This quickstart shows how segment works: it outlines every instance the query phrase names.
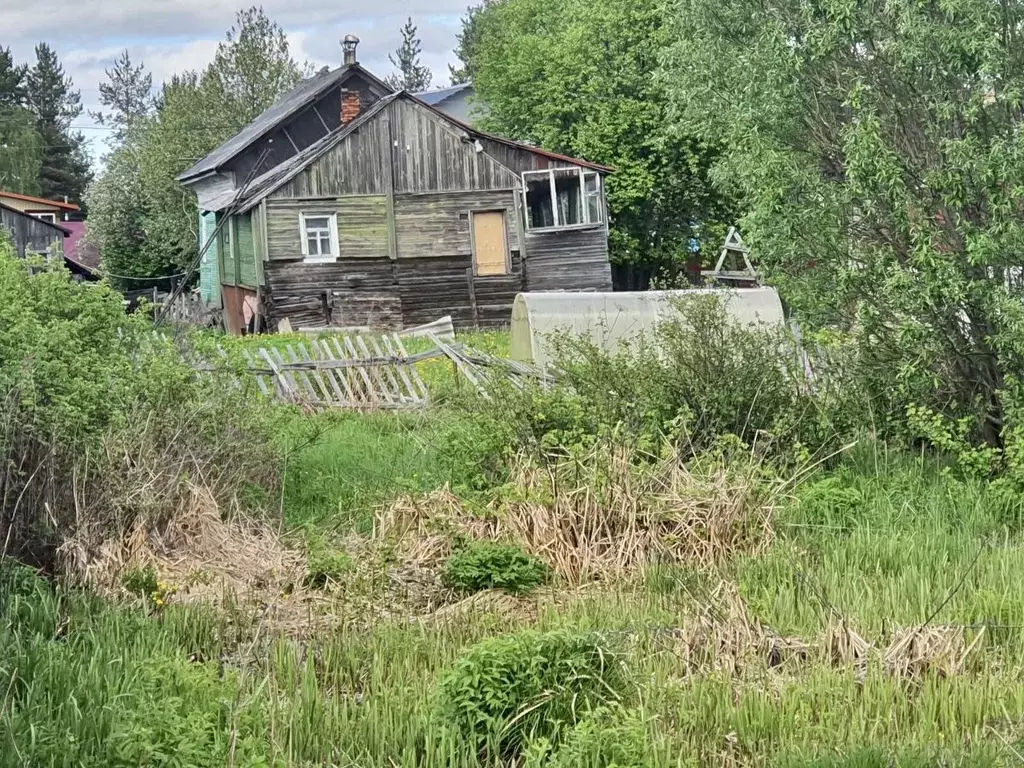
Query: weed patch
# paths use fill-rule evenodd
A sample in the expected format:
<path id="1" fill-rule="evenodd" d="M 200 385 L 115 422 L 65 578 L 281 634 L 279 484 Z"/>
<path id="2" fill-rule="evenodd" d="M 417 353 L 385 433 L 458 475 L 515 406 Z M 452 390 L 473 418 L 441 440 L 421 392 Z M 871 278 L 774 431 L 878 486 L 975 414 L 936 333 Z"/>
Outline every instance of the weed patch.
<path id="1" fill-rule="evenodd" d="M 459 550 L 446 561 L 442 573 L 443 580 L 450 587 L 464 593 L 471 593 L 489 589 L 501 589 L 513 594 L 525 593 L 546 582 L 550 576 L 550 567 L 543 561 L 522 551 L 518 546 L 488 542 L 474 542 Z"/>
<path id="2" fill-rule="evenodd" d="M 566 727 L 571 727 L 598 705 L 619 700 L 627 692 L 626 676 L 619 653 L 597 635 L 566 632 L 523 631 L 512 635 L 488 639 L 470 648 L 440 683 L 439 712 L 442 722 L 477 748 L 495 754 L 510 755 L 520 753 L 531 740 L 541 738 L 556 741 Z"/>

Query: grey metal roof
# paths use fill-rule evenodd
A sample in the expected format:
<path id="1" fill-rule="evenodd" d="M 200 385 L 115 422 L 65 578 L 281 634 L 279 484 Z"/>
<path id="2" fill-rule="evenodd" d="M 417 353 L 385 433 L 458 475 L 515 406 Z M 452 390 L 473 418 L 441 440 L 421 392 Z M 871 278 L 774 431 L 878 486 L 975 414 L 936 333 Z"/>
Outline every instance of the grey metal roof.
<path id="1" fill-rule="evenodd" d="M 327 73 L 320 73 L 300 83 L 291 91 L 283 96 L 248 125 L 177 177 L 178 181 L 186 182 L 198 176 L 214 171 L 242 152 L 255 141 L 278 126 L 298 111 L 314 101 L 331 88 L 342 83 L 356 72 L 386 89 L 385 85 L 359 64 L 343 66 Z"/>
<path id="2" fill-rule="evenodd" d="M 414 93 L 415 96 L 430 106 L 435 106 L 464 91 L 473 88 L 472 81 L 460 84 L 441 89 Z"/>

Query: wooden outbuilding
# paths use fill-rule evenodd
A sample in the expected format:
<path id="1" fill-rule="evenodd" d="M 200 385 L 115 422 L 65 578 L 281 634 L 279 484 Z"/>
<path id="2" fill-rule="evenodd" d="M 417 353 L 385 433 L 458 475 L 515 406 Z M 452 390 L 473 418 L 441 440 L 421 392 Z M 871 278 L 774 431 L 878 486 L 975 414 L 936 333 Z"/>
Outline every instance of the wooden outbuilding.
<path id="1" fill-rule="evenodd" d="M 7 232 L 18 256 L 24 258 L 31 255 L 40 255 L 50 257 L 63 257 L 64 252 L 63 248 L 64 238 L 71 234 L 69 230 L 51 221 L 17 209 L 0 202 L 0 227 Z"/>
<path id="2" fill-rule="evenodd" d="M 336 326 L 393 328 L 416 325 L 450 314 L 461 328 L 508 325 L 515 294 L 525 290 L 611 290 L 604 177 L 611 169 L 477 131 L 406 92 L 394 92 L 355 62 L 352 39 L 346 39 L 346 66 L 302 84 L 240 134 L 178 178 L 198 193 L 201 218 L 201 247 L 209 243 L 201 272 L 201 292 L 207 301 L 223 305 L 226 328 L 236 332 L 264 319 L 271 328 L 287 317 L 292 327 Z"/>

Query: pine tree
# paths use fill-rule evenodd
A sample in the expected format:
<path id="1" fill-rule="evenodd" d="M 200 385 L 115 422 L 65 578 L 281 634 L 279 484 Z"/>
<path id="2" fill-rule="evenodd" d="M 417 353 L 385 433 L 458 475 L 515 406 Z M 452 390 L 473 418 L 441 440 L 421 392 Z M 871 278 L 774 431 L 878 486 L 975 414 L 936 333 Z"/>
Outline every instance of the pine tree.
<path id="1" fill-rule="evenodd" d="M 27 65 L 15 65 L 14 60 L 9 48 L 0 47 L 0 108 L 20 107 L 24 105 L 27 94 L 25 84 L 27 72 Z"/>
<path id="2" fill-rule="evenodd" d="M 26 87 L 27 65 L 16 65 L 9 49 L 0 47 L 0 189 L 27 194 L 36 194 L 40 193 L 39 178 L 42 161 L 42 142 L 36 130 L 34 118 L 26 107 L 27 91 Z"/>
<path id="3" fill-rule="evenodd" d="M 99 124 L 111 126 L 113 130 L 109 142 L 114 147 L 123 145 L 131 128 L 142 118 L 148 114 L 153 104 L 152 89 L 152 76 L 145 69 L 144 64 L 134 65 L 126 49 L 110 69 L 104 70 L 108 81 L 99 85 L 100 102 L 107 111 L 90 112 L 90 116 Z"/>
<path id="4" fill-rule="evenodd" d="M 389 54 L 389 60 L 393 66 L 397 68 L 398 72 L 387 79 L 388 84 L 397 90 L 402 89 L 412 92 L 419 92 L 429 89 L 432 81 L 432 74 L 429 68 L 420 63 L 421 45 L 417 28 L 410 16 L 401 30 L 402 38 L 402 43 L 393 54 Z"/>
<path id="5" fill-rule="evenodd" d="M 37 62 L 28 72 L 26 81 L 29 106 L 36 120 L 36 129 L 42 140 L 44 150 L 40 180 L 40 193 L 46 198 L 80 201 L 91 176 L 90 167 L 83 134 L 71 132 L 70 123 L 82 113 L 80 93 L 73 89 L 73 81 L 66 74 L 55 52 L 45 43 L 40 43 L 35 47 Z"/>

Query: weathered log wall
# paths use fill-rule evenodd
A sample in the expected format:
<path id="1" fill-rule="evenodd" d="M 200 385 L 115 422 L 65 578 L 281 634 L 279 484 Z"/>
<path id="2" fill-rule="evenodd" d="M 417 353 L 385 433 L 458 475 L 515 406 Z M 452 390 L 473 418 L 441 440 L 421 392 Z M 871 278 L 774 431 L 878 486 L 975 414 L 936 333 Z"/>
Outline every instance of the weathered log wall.
<path id="1" fill-rule="evenodd" d="M 526 291 L 575 290 L 587 290 L 610 291 L 612 287 L 608 249 L 607 234 L 603 226 L 589 228 L 526 234 L 525 239 L 527 252 L 526 275 Z"/>
<path id="2" fill-rule="evenodd" d="M 266 265 L 268 314 L 275 322 L 287 317 L 295 327 L 325 325 L 397 328 L 402 324 L 401 301 L 397 292 L 391 259 L 363 259 L 349 258 L 326 264 L 309 264 L 302 262 L 271 261 Z"/>

